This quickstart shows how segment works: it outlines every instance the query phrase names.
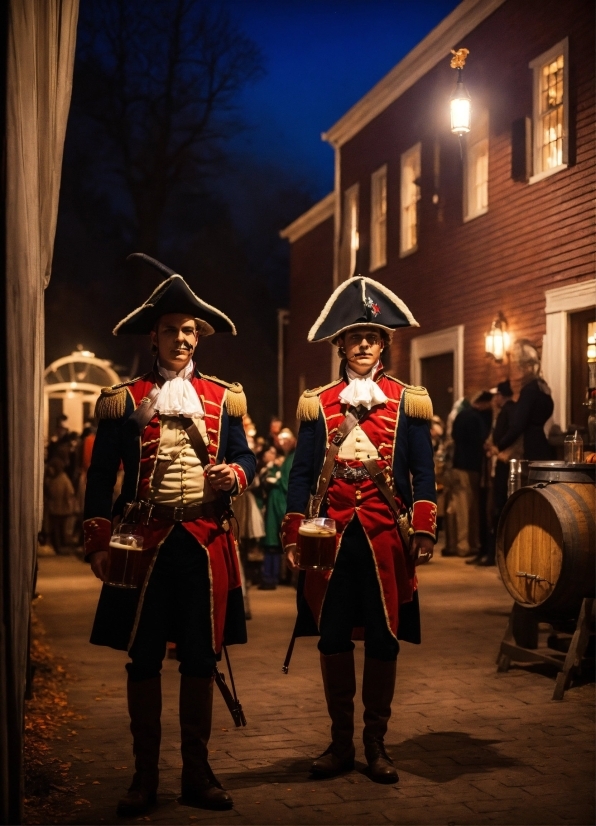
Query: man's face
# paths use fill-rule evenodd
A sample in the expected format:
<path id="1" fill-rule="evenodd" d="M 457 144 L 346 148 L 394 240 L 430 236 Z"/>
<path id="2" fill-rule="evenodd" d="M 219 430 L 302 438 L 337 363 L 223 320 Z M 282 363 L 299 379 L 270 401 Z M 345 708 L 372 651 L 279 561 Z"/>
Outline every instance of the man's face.
<path id="1" fill-rule="evenodd" d="M 375 328 L 363 326 L 351 329 L 341 336 L 338 343 L 343 350 L 350 369 L 361 376 L 370 372 L 381 356 L 384 346 L 381 332 Z"/>
<path id="2" fill-rule="evenodd" d="M 151 342 L 157 348 L 159 361 L 164 368 L 178 372 L 187 366 L 197 345 L 199 338 L 196 329 L 196 323 L 194 318 L 186 314 L 178 313 L 171 313 L 161 317 L 158 322 L 157 329 L 151 332 Z"/>
<path id="3" fill-rule="evenodd" d="M 271 435 L 277 435 L 280 433 L 283 424 L 281 419 L 273 419 L 270 424 L 269 431 Z"/>

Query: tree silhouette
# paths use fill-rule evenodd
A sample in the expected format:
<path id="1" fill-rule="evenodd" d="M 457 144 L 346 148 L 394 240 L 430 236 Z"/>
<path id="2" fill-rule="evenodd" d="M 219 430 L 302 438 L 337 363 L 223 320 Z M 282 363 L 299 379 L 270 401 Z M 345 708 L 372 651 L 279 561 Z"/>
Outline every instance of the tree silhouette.
<path id="1" fill-rule="evenodd" d="M 225 10 L 197 0 L 89 0 L 82 4 L 72 107 L 79 138 L 94 152 L 96 183 L 107 192 L 124 223 L 130 243 L 150 255 L 159 256 L 164 217 L 181 187 L 198 189 L 206 176 L 214 175 L 223 157 L 222 144 L 242 128 L 235 111 L 236 96 L 246 84 L 259 78 L 263 72 L 259 48 L 234 25 Z"/>

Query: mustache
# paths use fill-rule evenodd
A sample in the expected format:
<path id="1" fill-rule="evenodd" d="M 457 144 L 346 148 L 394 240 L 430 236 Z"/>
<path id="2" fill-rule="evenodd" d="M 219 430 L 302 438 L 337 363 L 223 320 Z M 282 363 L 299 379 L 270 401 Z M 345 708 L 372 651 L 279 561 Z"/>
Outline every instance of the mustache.
<path id="1" fill-rule="evenodd" d="M 179 345 L 174 348 L 177 352 L 184 350 L 188 351 L 192 353 L 194 351 L 194 347 L 185 341 L 186 342 L 183 342 Z"/>

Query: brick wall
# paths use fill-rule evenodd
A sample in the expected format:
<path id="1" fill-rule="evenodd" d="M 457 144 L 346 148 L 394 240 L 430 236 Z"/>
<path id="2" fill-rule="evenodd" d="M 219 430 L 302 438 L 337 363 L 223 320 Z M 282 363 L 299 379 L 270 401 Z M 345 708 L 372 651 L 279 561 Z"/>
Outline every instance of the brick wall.
<path id="1" fill-rule="evenodd" d="M 462 217 L 462 169 L 457 138 L 449 132 L 448 100 L 456 77 L 446 58 L 341 148 L 341 190 L 360 182 L 360 241 L 367 248 L 370 222 L 370 174 L 384 163 L 388 164 L 388 265 L 371 274 L 395 291 L 410 307 L 422 328 L 396 334 L 392 354 L 393 373 L 409 380 L 409 342 L 413 336 L 460 324 L 465 324 L 465 392 L 494 384 L 504 372 L 484 355 L 484 335 L 497 311 L 505 313 L 513 337 L 528 337 L 539 345 L 545 331 L 544 290 L 594 276 L 594 43 L 594 4 L 576 0 L 561 3 L 554 0 L 509 0 L 458 45 L 471 49 L 464 78 L 474 103 L 489 109 L 489 212 L 464 224 Z M 527 64 L 567 35 L 569 39 L 570 105 L 570 168 L 532 185 L 511 180 L 511 122 L 532 113 L 532 73 Z M 418 141 L 422 141 L 422 171 L 418 251 L 407 257 L 399 258 L 400 154 Z M 435 142 L 438 142 L 440 160 L 438 181 L 434 171 Z M 432 195 L 439 194 L 439 204 L 433 204 Z"/>
<path id="2" fill-rule="evenodd" d="M 330 217 L 319 224 L 292 244 L 290 280 L 290 321 L 286 331 L 286 354 L 284 380 L 284 422 L 291 427 L 295 427 L 295 412 L 300 388 L 312 388 L 329 382 L 331 365 L 331 347 L 326 343 L 311 344 L 307 342 L 308 332 L 318 316 L 333 289 L 333 245 L 334 219 Z"/>

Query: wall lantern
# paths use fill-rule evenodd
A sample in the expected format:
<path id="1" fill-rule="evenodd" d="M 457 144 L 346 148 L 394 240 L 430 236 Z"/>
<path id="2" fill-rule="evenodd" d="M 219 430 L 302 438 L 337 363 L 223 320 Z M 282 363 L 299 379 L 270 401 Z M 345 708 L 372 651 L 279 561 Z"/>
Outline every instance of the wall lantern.
<path id="1" fill-rule="evenodd" d="M 463 70 L 469 50 L 465 48 L 461 48 L 456 51 L 451 49 L 453 56 L 450 64 L 452 69 L 457 69 L 457 80 L 455 88 L 450 98 L 451 120 L 451 131 L 460 137 L 470 131 L 471 125 L 471 98 L 463 82 Z"/>
<path id="2" fill-rule="evenodd" d="M 492 356 L 496 362 L 502 362 L 509 350 L 510 344 L 510 336 L 507 330 L 507 323 L 505 318 L 500 311 L 498 315 L 493 321 L 489 332 L 485 334 L 485 350 L 486 354 Z"/>
<path id="3" fill-rule="evenodd" d="M 588 322 L 587 348 L 587 358 L 589 363 L 596 362 L 596 321 L 594 322 Z"/>

